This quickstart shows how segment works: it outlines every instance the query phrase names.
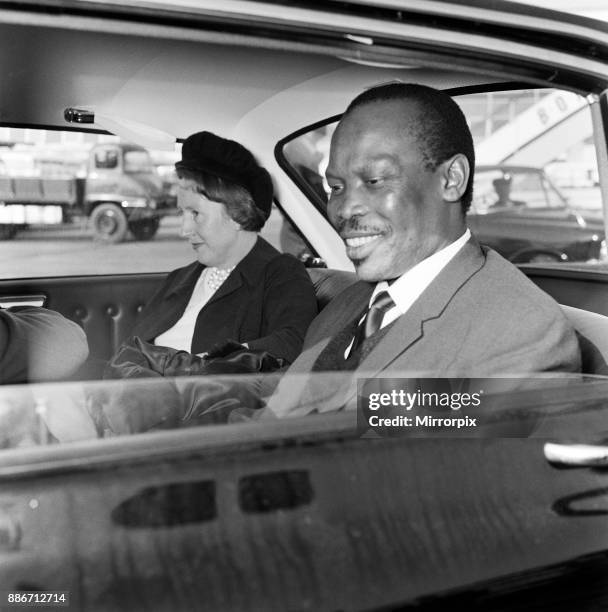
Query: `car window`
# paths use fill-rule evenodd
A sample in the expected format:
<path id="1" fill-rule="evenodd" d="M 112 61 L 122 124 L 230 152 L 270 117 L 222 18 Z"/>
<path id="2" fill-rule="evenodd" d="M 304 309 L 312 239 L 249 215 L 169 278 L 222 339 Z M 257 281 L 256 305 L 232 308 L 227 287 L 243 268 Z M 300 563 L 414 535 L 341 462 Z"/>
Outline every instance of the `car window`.
<path id="1" fill-rule="evenodd" d="M 0 398 L 0 451 L 41 446 L 55 448 L 59 445 L 85 441 L 95 443 L 137 434 L 160 434 L 176 430 L 240 423 L 250 423 L 266 419 L 266 426 L 280 418 L 288 422 L 299 416 L 317 414 L 332 406 L 350 415 L 349 429 L 359 436 L 370 433 L 370 428 L 381 436 L 442 437 L 448 432 L 451 437 L 545 437 L 548 431 L 566 433 L 566 416 L 587 409 L 601 411 L 608 384 L 606 377 L 561 373 L 559 377 L 450 379 L 434 378 L 357 378 L 346 372 L 315 372 L 311 374 L 289 374 L 279 383 L 282 372 L 266 373 L 167 377 L 128 378 L 113 380 L 4 386 Z M 454 421 L 443 423 L 447 430 L 438 434 L 438 427 L 430 419 L 449 406 L 453 411 Z M 378 420 L 403 414 L 415 417 L 413 425 L 398 419 L 392 422 Z M 465 415 L 476 420 L 468 430 L 462 430 Z M 520 409 L 537 402 L 538 413 Z M 415 391 L 406 396 L 408 382 L 415 386 Z"/>
<path id="2" fill-rule="evenodd" d="M 520 210 L 542 209 L 565 210 L 568 206 L 566 198 L 548 178 L 543 172 L 535 168 L 488 168 L 481 166 L 476 169 L 474 194 L 471 209 L 473 214 L 481 214 Z"/>
<path id="3" fill-rule="evenodd" d="M 112 169 L 118 167 L 118 151 L 112 148 L 107 149 L 105 148 L 101 148 L 95 152 L 94 157 L 94 165 L 96 169 Z"/>
<path id="4" fill-rule="evenodd" d="M 124 156 L 124 162 L 125 172 L 130 173 L 153 173 L 155 172 L 150 155 L 147 151 L 130 150 L 132 151 L 125 151 Z"/>
<path id="5" fill-rule="evenodd" d="M 164 272 L 186 265 L 194 259 L 192 250 L 180 233 L 181 221 L 177 214 L 177 178 L 174 166 L 180 155 L 181 144 L 176 143 L 174 150 L 146 149 L 131 144 L 114 135 L 74 130 L 64 131 L 2 127 L 0 131 L 0 278 L 24 278 L 97 274 Z M 309 250 L 279 209 L 273 205 L 270 217 L 260 234 L 277 248 L 298 255 Z"/>
<path id="6" fill-rule="evenodd" d="M 515 263 L 583 263 L 594 267 L 605 266 L 607 257 L 597 159 L 593 138 L 593 128 L 589 103 L 583 96 L 555 89 L 526 89 L 522 90 L 473 93 L 455 97 L 467 118 L 475 143 L 476 163 L 473 202 L 468 217 L 469 226 L 480 241 L 490 246 Z M 286 140 L 280 154 L 292 178 L 321 211 L 326 212 L 327 186 L 323 175 L 328 161 L 330 139 L 337 122 L 333 121 Z"/>

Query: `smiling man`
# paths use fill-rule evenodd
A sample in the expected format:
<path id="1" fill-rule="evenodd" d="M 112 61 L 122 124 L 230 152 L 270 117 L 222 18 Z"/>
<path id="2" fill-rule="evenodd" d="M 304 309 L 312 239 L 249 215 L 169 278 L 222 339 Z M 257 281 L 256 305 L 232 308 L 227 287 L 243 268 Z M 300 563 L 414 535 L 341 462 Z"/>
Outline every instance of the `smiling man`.
<path id="1" fill-rule="evenodd" d="M 525 277 L 518 269 L 495 252 L 478 244 L 466 226 L 466 214 L 471 202 L 475 158 L 471 134 L 461 110 L 450 96 L 432 88 L 411 84 L 389 84 L 365 91 L 351 103 L 333 135 L 327 177 L 330 189 L 328 216 L 344 241 L 348 257 L 353 261 L 360 280 L 334 299 L 313 322 L 306 337 L 304 351 L 289 370 L 290 374 L 317 371 L 356 371 L 359 376 L 389 372 L 403 374 L 421 373 L 432 376 L 468 377 L 580 370 L 580 353 L 576 336 L 557 303 Z M 292 413 L 293 402 L 284 403 L 275 396 L 268 405 L 281 416 Z"/>

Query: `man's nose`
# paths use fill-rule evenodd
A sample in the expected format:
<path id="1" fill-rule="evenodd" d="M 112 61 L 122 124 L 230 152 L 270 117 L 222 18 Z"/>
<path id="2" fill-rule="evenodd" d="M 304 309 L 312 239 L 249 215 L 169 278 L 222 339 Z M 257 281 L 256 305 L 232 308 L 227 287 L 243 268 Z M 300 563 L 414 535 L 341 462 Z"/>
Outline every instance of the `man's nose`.
<path id="1" fill-rule="evenodd" d="M 364 193 L 357 187 L 344 188 L 344 192 L 330 199 L 330 215 L 333 208 L 333 214 L 336 218 L 349 219 L 354 216 L 361 216 L 367 211 L 367 200 Z"/>

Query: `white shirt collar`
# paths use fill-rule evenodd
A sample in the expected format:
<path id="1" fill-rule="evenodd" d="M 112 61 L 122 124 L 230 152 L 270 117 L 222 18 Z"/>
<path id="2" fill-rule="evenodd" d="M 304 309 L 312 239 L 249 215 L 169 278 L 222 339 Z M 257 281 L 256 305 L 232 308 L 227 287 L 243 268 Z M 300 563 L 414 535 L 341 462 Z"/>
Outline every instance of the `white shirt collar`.
<path id="1" fill-rule="evenodd" d="M 397 279 L 389 286 L 388 282 L 382 281 L 377 284 L 370 298 L 370 305 L 376 295 L 382 291 L 388 291 L 396 306 L 387 313 L 382 322 L 382 328 L 407 311 L 423 292 L 470 239 L 472 234 L 468 228 L 461 237 L 417 264 Z"/>

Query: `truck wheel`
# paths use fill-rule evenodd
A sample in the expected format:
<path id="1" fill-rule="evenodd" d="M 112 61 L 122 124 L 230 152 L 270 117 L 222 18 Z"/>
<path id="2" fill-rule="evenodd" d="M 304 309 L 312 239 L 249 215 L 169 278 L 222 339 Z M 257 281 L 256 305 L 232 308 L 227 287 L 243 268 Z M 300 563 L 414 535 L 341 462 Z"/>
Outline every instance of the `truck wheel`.
<path id="1" fill-rule="evenodd" d="M 128 225 L 126 216 L 123 210 L 115 204 L 109 203 L 105 203 L 97 206 L 93 211 L 90 218 L 94 234 L 94 239 L 108 243 L 118 243 L 125 239 L 128 229 Z"/>
<path id="2" fill-rule="evenodd" d="M 10 224 L 0 224 L 0 240 L 8 240 L 13 239 L 17 232 L 17 226 Z"/>
<path id="3" fill-rule="evenodd" d="M 129 229 L 137 241 L 138 240 L 149 240 L 155 236 L 160 224 L 160 220 L 158 217 L 143 219 L 129 221 Z"/>

